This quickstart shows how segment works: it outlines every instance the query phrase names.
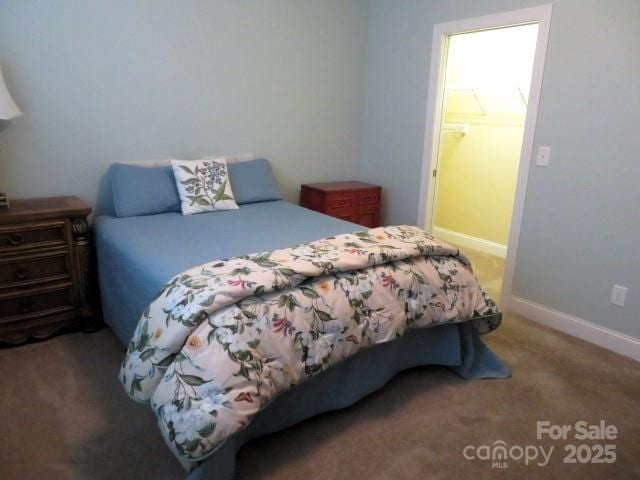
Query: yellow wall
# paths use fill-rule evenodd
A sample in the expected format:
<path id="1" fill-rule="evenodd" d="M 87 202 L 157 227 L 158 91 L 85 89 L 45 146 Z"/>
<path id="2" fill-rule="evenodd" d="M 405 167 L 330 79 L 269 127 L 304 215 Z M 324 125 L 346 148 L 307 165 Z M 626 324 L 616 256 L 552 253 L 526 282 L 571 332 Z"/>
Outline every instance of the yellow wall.
<path id="1" fill-rule="evenodd" d="M 507 245 L 519 162 L 527 100 L 537 32 L 537 25 L 523 26 L 452 36 L 449 43 L 445 87 L 444 123 L 451 125 L 467 125 L 466 135 L 443 131 L 440 144 L 434 218 L 434 226 L 503 245 Z"/>
<path id="2" fill-rule="evenodd" d="M 502 126 L 471 124 L 465 137 L 455 133 L 445 134 L 441 143 L 441 156 L 439 165 L 435 220 L 435 225 L 441 228 L 487 240 L 503 245 L 507 245 L 523 130 L 523 126 Z"/>

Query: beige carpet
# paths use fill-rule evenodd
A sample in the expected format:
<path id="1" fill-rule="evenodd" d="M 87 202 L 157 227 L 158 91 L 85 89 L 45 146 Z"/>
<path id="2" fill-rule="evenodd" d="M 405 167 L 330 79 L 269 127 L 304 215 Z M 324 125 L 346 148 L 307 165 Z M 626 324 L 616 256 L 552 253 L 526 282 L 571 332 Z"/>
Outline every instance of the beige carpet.
<path id="1" fill-rule="evenodd" d="M 485 290 L 493 299 L 499 303 L 501 294 L 505 262 L 504 259 L 481 252 L 465 248 L 461 248 L 462 252 L 467 256 L 472 263 L 475 275 Z"/>
<path id="2" fill-rule="evenodd" d="M 288 430 L 250 443 L 238 453 L 238 477 L 242 479 L 392 479 L 527 478 L 566 479 L 640 479 L 640 369 L 637 363 L 518 318 L 507 316 L 501 329 L 484 338 L 513 368 L 512 379 L 464 381 L 443 367 L 418 368 L 400 374 L 383 389 L 350 408 L 311 419 Z M 69 333 L 43 342 L 0 350 L 2 432 L 0 454 L 0 479 L 183 479 L 184 473 L 161 440 L 148 407 L 128 401 L 115 376 L 122 356 L 121 347 L 108 329 L 93 334 Z M 511 462 L 506 470 L 495 470 L 486 462 L 465 460 L 461 452 L 466 445 L 483 445 L 502 439 L 510 445 L 538 444 L 535 436 L 536 420 L 548 420 L 557 423 L 572 423 L 583 419 L 595 423 L 602 419 L 617 426 L 620 431 L 616 444 L 617 462 L 607 465 L 563 465 L 562 443 L 542 442 L 543 446 L 556 445 L 556 451 L 547 467 L 525 466 L 520 462 Z"/>
<path id="3" fill-rule="evenodd" d="M 440 479 L 479 478 L 608 479 L 640 479 L 640 369 L 637 363 L 516 317 L 506 316 L 502 327 L 485 338 L 492 348 L 513 367 L 512 379 L 464 381 L 443 367 L 426 367 L 403 372 L 382 389 L 352 407 L 311 419 L 283 432 L 250 443 L 238 453 L 238 479 L 328 479 Z M 0 350 L 1 399 L 0 479 L 181 479 L 186 475 L 162 441 L 149 408 L 129 401 L 115 377 L 122 357 L 122 348 L 108 329 L 94 334 L 67 334 L 44 342 Z M 609 443 L 615 445 L 617 458 L 614 464 L 563 464 L 565 442 L 536 439 L 536 420 L 547 420 L 559 424 L 573 424 L 581 419 L 594 423 L 604 420 L 620 429 L 619 439 Z M 507 469 L 494 469 L 490 463 L 463 458 L 463 447 L 489 445 L 501 439 L 511 446 L 541 445 L 555 448 L 548 466 L 524 466 L 522 461 L 509 461 Z M 476 275 L 489 293 L 497 299 L 500 293 L 504 263 L 500 258 L 465 249 L 475 268 Z"/>

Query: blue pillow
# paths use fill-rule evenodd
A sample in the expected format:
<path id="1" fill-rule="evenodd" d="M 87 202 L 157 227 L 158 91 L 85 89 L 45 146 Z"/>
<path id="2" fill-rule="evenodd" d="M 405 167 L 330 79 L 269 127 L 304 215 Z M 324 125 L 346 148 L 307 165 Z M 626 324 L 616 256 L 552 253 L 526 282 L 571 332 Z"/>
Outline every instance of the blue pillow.
<path id="1" fill-rule="evenodd" d="M 181 211 L 180 200 L 173 171 L 171 166 L 161 167 L 147 167 L 124 164 L 113 164 L 110 171 L 114 210 L 117 217 L 141 216 L 168 212 Z M 229 177 L 235 200 L 238 205 L 268 201 L 281 200 L 282 196 L 279 190 L 268 160 L 264 159 L 259 159 L 227 164 Z"/>
<path id="2" fill-rule="evenodd" d="M 148 215 L 167 212 L 180 211 L 180 200 L 171 166 L 163 167 L 146 167 L 123 164 L 114 164 L 111 168 L 111 178 L 114 209 L 116 217 L 126 217 Z"/>
<path id="3" fill-rule="evenodd" d="M 282 196 L 279 190 L 270 165 L 268 160 L 264 159 L 258 159 L 254 160 L 227 164 L 231 186 L 235 200 L 238 205 L 252 203 L 277 200 L 281 200 Z"/>

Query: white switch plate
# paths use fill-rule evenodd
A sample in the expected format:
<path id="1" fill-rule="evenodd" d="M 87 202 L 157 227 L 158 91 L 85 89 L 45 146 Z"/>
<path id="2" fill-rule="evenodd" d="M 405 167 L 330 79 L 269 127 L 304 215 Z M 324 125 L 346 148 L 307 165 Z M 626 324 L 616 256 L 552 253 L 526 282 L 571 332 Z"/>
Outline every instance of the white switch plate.
<path id="1" fill-rule="evenodd" d="M 550 161 L 551 147 L 547 146 L 540 146 L 537 151 L 536 160 L 536 164 L 539 166 L 548 166 Z"/>
<path id="2" fill-rule="evenodd" d="M 622 307 L 624 307 L 628 290 L 628 288 L 618 285 L 614 285 L 611 293 L 610 302 L 615 305 Z"/>

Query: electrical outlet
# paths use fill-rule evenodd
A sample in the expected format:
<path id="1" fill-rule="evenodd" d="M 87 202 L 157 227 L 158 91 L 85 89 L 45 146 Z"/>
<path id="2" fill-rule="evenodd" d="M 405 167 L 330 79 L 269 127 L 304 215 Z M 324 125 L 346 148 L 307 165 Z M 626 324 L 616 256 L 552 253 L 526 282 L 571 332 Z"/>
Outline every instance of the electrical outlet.
<path id="1" fill-rule="evenodd" d="M 612 289 L 610 300 L 611 303 L 618 306 L 623 307 L 625 303 L 628 290 L 628 288 L 623 286 L 618 285 L 614 285 Z"/>
<path id="2" fill-rule="evenodd" d="M 540 146 L 537 151 L 536 162 L 537 166 L 549 166 L 550 159 L 551 147 L 547 146 Z"/>

